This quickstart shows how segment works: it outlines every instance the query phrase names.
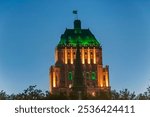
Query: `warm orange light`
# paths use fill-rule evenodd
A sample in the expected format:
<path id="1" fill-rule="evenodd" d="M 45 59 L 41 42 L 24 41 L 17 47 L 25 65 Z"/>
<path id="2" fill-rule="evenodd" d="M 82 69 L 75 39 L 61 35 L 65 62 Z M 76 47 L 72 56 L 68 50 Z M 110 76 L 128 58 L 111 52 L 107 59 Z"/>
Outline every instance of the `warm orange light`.
<path id="1" fill-rule="evenodd" d="M 50 78 L 50 91 L 52 94 L 52 86 L 53 88 L 52 79 L 52 73 L 49 74 Z"/>
<path id="2" fill-rule="evenodd" d="M 96 93 L 94 92 L 92 92 L 92 96 L 95 97 L 96 95 Z"/>
<path id="3" fill-rule="evenodd" d="M 82 64 L 85 64 L 84 52 L 84 48 L 82 46 Z"/>
<path id="4" fill-rule="evenodd" d="M 90 64 L 90 50 L 88 46 L 88 64 Z"/>
<path id="5" fill-rule="evenodd" d="M 72 84 L 69 84 L 69 88 L 72 88 Z"/>
<path id="6" fill-rule="evenodd" d="M 55 53 L 55 62 L 59 61 L 58 60 L 58 50 L 56 48 Z"/>
<path id="7" fill-rule="evenodd" d="M 56 79 L 55 72 L 53 72 L 53 87 L 56 87 Z"/>
<path id="8" fill-rule="evenodd" d="M 71 64 L 73 64 L 73 51 L 71 46 L 71 57 L 70 55 L 71 59 Z"/>
<path id="9" fill-rule="evenodd" d="M 108 84 L 108 74 L 107 76 L 108 73 L 106 71 L 106 87 L 110 86 Z"/>
<path id="10" fill-rule="evenodd" d="M 102 81 L 101 83 L 101 87 L 103 87 Z"/>
<path id="11" fill-rule="evenodd" d="M 67 48 L 65 46 L 65 64 L 67 64 Z"/>
<path id="12" fill-rule="evenodd" d="M 93 53 L 93 63 L 96 64 L 96 51 L 94 46 Z"/>

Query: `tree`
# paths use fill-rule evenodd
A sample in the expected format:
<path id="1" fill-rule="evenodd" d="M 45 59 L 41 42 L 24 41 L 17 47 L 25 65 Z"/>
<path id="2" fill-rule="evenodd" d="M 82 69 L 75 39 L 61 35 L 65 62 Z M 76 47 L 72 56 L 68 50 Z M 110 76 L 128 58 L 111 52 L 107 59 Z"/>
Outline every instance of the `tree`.
<path id="1" fill-rule="evenodd" d="M 56 94 L 52 94 L 48 91 L 46 91 L 45 94 L 45 98 L 43 99 L 50 100 L 68 100 L 69 97 L 65 94 L 64 93 Z"/>
<path id="2" fill-rule="evenodd" d="M 69 96 L 65 93 L 56 94 L 52 94 L 48 91 L 47 91 L 43 93 L 42 90 L 36 88 L 36 85 L 32 86 L 30 86 L 21 93 L 8 95 L 5 91 L 1 90 L 0 93 L 0 100 L 7 100 L 5 99 L 14 100 L 44 100 L 42 99 L 49 100 L 75 100 L 79 99 L 77 94 L 72 92 Z M 120 90 L 118 93 L 116 90 L 112 90 L 111 92 L 106 92 L 102 91 L 98 93 L 100 94 L 94 96 L 90 95 L 83 95 L 82 98 L 84 100 L 107 100 L 105 99 L 112 100 L 143 100 L 150 100 L 150 85 L 144 93 L 141 93 L 136 96 L 135 93 L 136 92 L 131 92 L 127 89 Z"/>
<path id="3" fill-rule="evenodd" d="M 32 86 L 30 86 L 26 89 L 25 89 L 23 93 L 20 93 L 14 96 L 15 95 L 10 96 L 14 98 L 12 99 L 21 100 L 39 100 L 44 99 L 45 95 L 42 91 L 43 90 L 37 89 L 36 90 L 36 85 Z"/>
<path id="4" fill-rule="evenodd" d="M 150 85 L 147 89 L 147 91 L 142 94 L 142 93 L 139 94 L 136 99 L 139 100 L 150 100 Z"/>
<path id="5" fill-rule="evenodd" d="M 118 93 L 116 90 L 112 90 L 111 93 L 111 99 L 114 100 L 131 100 L 136 99 L 136 97 L 135 92 L 129 93 L 131 92 L 127 89 L 122 89 L 124 90 L 120 90 Z"/>
<path id="6" fill-rule="evenodd" d="M 120 95 L 119 94 L 116 90 L 112 90 L 111 93 L 111 99 L 114 100 L 119 100 L 120 99 Z"/>
<path id="7" fill-rule="evenodd" d="M 118 95 L 120 95 L 120 99 L 123 100 L 131 100 L 135 99 L 136 95 L 135 96 L 135 92 L 129 93 L 131 92 L 127 89 L 125 89 L 119 92 L 121 93 Z"/>
<path id="8" fill-rule="evenodd" d="M 8 99 L 8 96 L 5 91 L 1 90 L 0 93 L 0 100 L 4 100 Z"/>
<path id="9" fill-rule="evenodd" d="M 141 93 L 137 95 L 136 99 L 139 100 L 147 100 L 147 96 L 146 95 L 148 94 L 143 94 Z"/>

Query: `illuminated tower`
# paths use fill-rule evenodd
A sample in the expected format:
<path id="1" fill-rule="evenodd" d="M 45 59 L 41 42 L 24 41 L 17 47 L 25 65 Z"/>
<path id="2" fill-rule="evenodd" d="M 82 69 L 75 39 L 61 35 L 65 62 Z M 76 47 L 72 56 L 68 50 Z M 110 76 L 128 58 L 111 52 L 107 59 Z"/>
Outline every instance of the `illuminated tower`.
<path id="1" fill-rule="evenodd" d="M 101 91 L 110 91 L 109 76 L 109 68 L 107 64 L 104 68 L 103 66 L 102 59 L 102 49 L 101 45 L 96 39 L 89 29 L 82 29 L 81 26 L 81 21 L 79 20 L 75 20 L 74 23 L 74 29 L 66 29 L 64 33 L 65 34 L 62 34 L 59 42 L 55 49 L 55 65 L 51 66 L 50 69 L 50 92 L 53 94 L 61 93 L 61 92 L 66 94 L 68 95 L 74 90 L 79 90 L 74 88 L 82 88 L 86 95 L 99 95 Z M 77 79 L 77 77 L 81 76 L 79 80 L 79 83 Z M 79 74 L 77 74 L 77 69 L 79 70 Z"/>

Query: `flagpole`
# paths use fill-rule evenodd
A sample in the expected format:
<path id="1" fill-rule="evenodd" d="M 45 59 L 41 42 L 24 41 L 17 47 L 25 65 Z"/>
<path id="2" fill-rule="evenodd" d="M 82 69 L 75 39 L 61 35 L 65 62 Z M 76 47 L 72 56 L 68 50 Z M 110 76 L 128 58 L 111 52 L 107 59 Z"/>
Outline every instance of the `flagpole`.
<path id="1" fill-rule="evenodd" d="M 73 14 L 75 15 L 75 20 L 78 20 L 78 14 L 77 10 L 73 10 Z"/>

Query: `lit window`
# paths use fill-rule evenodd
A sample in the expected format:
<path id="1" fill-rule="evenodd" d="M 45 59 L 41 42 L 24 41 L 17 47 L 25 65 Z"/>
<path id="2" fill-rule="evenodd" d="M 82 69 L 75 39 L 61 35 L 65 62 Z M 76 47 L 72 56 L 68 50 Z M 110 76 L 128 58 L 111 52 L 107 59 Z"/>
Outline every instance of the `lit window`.
<path id="1" fill-rule="evenodd" d="M 96 75 L 95 72 L 92 72 L 92 80 L 95 80 L 96 79 Z"/>
<path id="2" fill-rule="evenodd" d="M 68 75 L 68 79 L 71 80 L 72 80 L 72 72 L 69 72 Z"/>

